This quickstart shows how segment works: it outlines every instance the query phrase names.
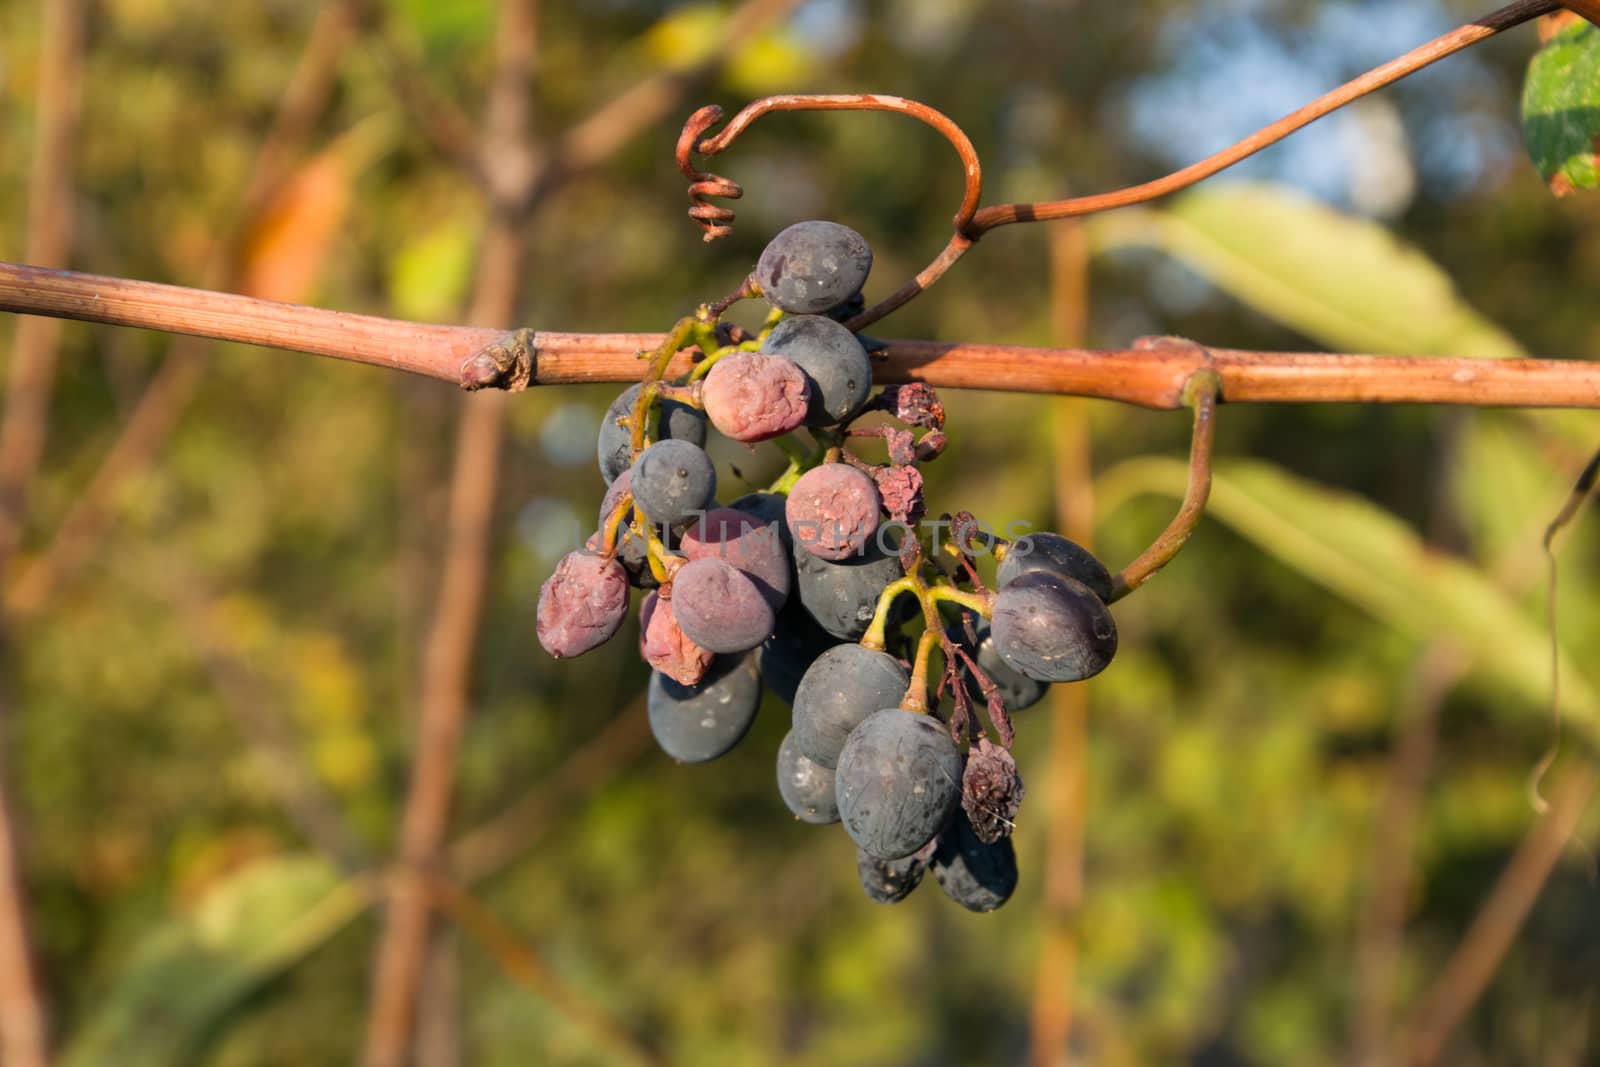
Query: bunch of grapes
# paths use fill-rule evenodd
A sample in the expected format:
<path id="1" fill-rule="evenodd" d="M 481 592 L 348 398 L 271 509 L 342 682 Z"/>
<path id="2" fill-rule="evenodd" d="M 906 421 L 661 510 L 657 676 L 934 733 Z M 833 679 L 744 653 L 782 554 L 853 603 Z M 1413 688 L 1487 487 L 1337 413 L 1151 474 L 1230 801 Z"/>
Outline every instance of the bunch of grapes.
<path id="1" fill-rule="evenodd" d="M 765 248 L 754 271 L 735 293 L 681 321 L 646 361 L 643 378 L 612 402 L 599 432 L 598 461 L 608 489 L 587 546 L 564 557 L 541 591 L 536 622 L 540 643 L 555 658 L 578 656 L 610 640 L 629 610 L 632 589 L 642 589 L 640 653 L 651 668 L 648 716 L 659 747 L 680 762 L 702 762 L 724 756 L 748 733 L 766 688 L 793 707 L 793 725 L 777 753 L 777 789 L 791 813 L 810 824 L 840 823 L 856 844 L 860 880 L 870 898 L 888 904 L 906 898 L 930 867 L 948 896 L 973 911 L 991 911 L 1009 899 L 1018 878 L 1011 834 L 1023 795 L 1009 714 L 1039 702 L 1049 683 L 1086 679 L 1105 668 L 1116 651 L 1112 578 L 1094 555 L 1060 535 L 1039 532 L 1007 542 L 962 511 L 928 523 L 919 466 L 943 453 L 944 406 L 926 384 L 890 386 L 873 393 L 871 345 L 842 324 L 859 311 L 873 255 L 861 235 L 837 223 L 811 220 L 785 229 Z M 716 468 L 704 449 L 708 423 L 733 441 L 775 441 L 791 460 L 771 488 L 718 504 Z M 734 302 L 757 295 L 773 309 L 754 335 L 720 318 Z M 673 357 L 686 348 L 698 352 L 689 372 L 668 382 Z M 881 441 L 888 460 L 869 463 L 855 449 L 871 438 Z M 991 588 L 976 565 L 979 555 L 998 559 Z M 872 411 L 890 417 L 858 425 Z"/>

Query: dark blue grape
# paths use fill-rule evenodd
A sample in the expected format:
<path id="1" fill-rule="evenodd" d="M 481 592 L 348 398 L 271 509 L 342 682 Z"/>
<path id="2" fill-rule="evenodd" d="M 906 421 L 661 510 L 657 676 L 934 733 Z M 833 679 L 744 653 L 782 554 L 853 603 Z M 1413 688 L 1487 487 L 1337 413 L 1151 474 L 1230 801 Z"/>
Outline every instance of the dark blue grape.
<path id="1" fill-rule="evenodd" d="M 836 562 L 824 560 L 797 545 L 792 553 L 796 566 L 796 591 L 802 604 L 824 630 L 841 639 L 857 640 L 865 633 L 873 617 L 879 597 L 885 587 L 900 578 L 903 572 L 897 556 L 883 552 L 878 543 L 884 532 L 880 530 L 879 535 L 868 541 L 865 553 Z"/>
<path id="2" fill-rule="evenodd" d="M 637 382 L 615 398 L 603 417 L 597 440 L 597 456 L 602 477 L 609 485 L 621 472 L 629 469 L 633 461 L 632 451 L 631 426 L 619 425 L 617 420 L 630 416 L 641 387 Z M 675 400 L 659 400 L 658 405 L 658 423 L 654 440 L 677 439 L 703 447 L 707 435 L 705 414 L 688 405 Z"/>
<path id="3" fill-rule="evenodd" d="M 849 330 L 831 319 L 815 315 L 799 315 L 780 321 L 762 345 L 761 351 L 771 356 L 788 358 L 799 366 L 806 376 L 810 390 L 807 426 L 818 427 L 835 426 L 846 420 L 866 403 L 872 386 L 872 369 L 866 350 Z"/>
<path id="4" fill-rule="evenodd" d="M 777 755 L 777 779 L 780 793 L 786 806 L 801 821 L 818 826 L 839 821 L 835 795 L 834 772 L 810 760 L 793 744 L 792 733 L 785 736 Z"/>
<path id="5" fill-rule="evenodd" d="M 823 220 L 812 220 L 791 225 L 775 236 L 762 252 L 754 273 L 765 297 L 772 305 L 792 314 L 822 313 L 849 300 L 861 287 L 870 272 L 873 258 L 869 245 L 859 233 L 843 225 Z"/>
<path id="6" fill-rule="evenodd" d="M 753 654 L 738 656 L 718 656 L 699 684 L 686 687 L 658 672 L 652 673 L 647 700 L 648 719 L 656 742 L 668 755 L 679 762 L 696 763 L 716 759 L 733 748 L 748 733 L 759 706 L 762 689 Z"/>
<path id="7" fill-rule="evenodd" d="M 703 512 L 714 503 L 716 484 L 715 467 L 703 449 L 689 442 L 669 439 L 655 442 L 641 454 L 633 466 L 630 485 L 636 505 L 652 521 L 660 524 L 675 525 L 686 522 Z"/>
<path id="8" fill-rule="evenodd" d="M 1023 574 L 1042 570 L 1081 582 L 1104 601 L 1109 602 L 1112 595 L 1112 579 L 1106 568 L 1091 552 L 1067 538 L 1053 532 L 1039 532 L 1017 539 L 996 571 L 996 587 L 1003 587 Z"/>
<path id="9" fill-rule="evenodd" d="M 822 629 L 800 603 L 790 600 L 778 614 L 773 634 L 761 645 L 759 657 L 760 670 L 767 687 L 784 703 L 792 705 L 801 679 L 817 658 L 841 641 Z"/>
<path id="10" fill-rule="evenodd" d="M 962 757 L 943 724 L 930 715 L 890 708 L 874 713 L 853 730 L 841 751 L 836 769 L 836 796 L 842 823 L 855 843 L 871 856 L 893 860 L 916 852 L 942 830 L 960 804 Z"/>
<path id="11" fill-rule="evenodd" d="M 827 310 L 824 314 L 833 320 L 844 323 L 862 313 L 866 308 L 866 302 L 863 293 L 859 290 L 843 302 Z M 867 343 L 863 341 L 864 348 Z"/>
<path id="12" fill-rule="evenodd" d="M 990 912 L 1004 904 L 1012 896 L 1018 881 L 1018 871 L 1014 847 L 1009 835 L 988 844 L 979 840 L 964 812 L 958 813 L 952 825 L 941 834 L 931 864 L 936 881 L 950 898 L 970 911 Z"/>
<path id="13" fill-rule="evenodd" d="M 893 904 L 902 901 L 921 883 L 928 863 L 918 854 L 892 860 L 882 860 L 857 847 L 857 867 L 861 884 L 868 897 L 879 904 Z"/>
<path id="14" fill-rule="evenodd" d="M 820 655 L 803 676 L 794 696 L 792 736 L 797 749 L 819 765 L 834 768 L 847 738 L 861 722 L 881 709 L 898 706 L 905 693 L 909 680 L 908 672 L 892 656 L 854 644 L 839 644 Z"/>
<path id="15" fill-rule="evenodd" d="M 1030 678 L 1048 682 L 1071 682 L 1091 677 L 1107 667 L 1117 650 L 1117 633 L 1114 621 L 1103 601 L 1084 584 L 1043 570 L 1023 574 L 997 592 L 990 626 L 996 650 L 1008 665 Z"/>

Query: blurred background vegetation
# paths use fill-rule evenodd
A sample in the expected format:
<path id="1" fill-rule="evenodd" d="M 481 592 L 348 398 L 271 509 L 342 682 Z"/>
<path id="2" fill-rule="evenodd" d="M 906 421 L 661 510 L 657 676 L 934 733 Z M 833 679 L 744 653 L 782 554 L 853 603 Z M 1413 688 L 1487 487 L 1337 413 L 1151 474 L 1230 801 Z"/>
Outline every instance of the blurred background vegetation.
<path id="1" fill-rule="evenodd" d="M 537 587 L 599 504 L 592 436 L 615 386 L 536 390 L 513 398 L 486 612 L 454 805 L 455 873 L 473 892 L 429 954 L 419 1064 L 599 1064 L 650 1057 L 681 1064 L 1383 1063 L 1406 1048 L 1430 988 L 1535 816 L 1524 783 L 1551 740 L 1541 533 L 1600 435 L 1591 415 L 1364 406 L 1223 408 L 1215 508 L 1181 558 L 1117 611 L 1122 653 L 1104 677 L 1019 716 L 1017 753 L 1030 790 L 1017 831 L 1022 887 L 998 914 L 966 915 L 928 886 L 895 909 L 865 899 L 845 835 L 794 823 L 777 797 L 771 767 L 789 712 L 770 697 L 750 738 L 715 765 L 677 767 L 649 745 L 632 633 L 576 663 L 551 662 L 532 639 Z M 414 740 L 420 650 L 437 585 L 457 397 L 446 385 L 323 360 L 73 323 L 64 333 L 43 462 L 11 569 L 6 750 L 36 941 L 60 1047 L 69 1063 L 351 1063 L 361 1045 L 377 919 L 362 873 L 392 853 Z M 883 115 L 779 116 L 757 126 L 717 167 L 747 186 L 733 237 L 708 246 L 688 221 L 671 145 L 691 109 L 781 91 L 897 93 L 926 101 L 962 123 L 984 157 L 989 201 L 1099 191 L 1150 178 L 1216 149 L 1350 76 L 1482 11 L 1456 2 L 806 0 L 705 75 L 659 81 L 663 112 L 543 200 L 531 223 L 519 320 L 542 330 L 655 331 L 739 282 L 769 235 L 798 218 L 831 217 L 861 230 L 878 253 L 868 296 L 883 296 L 942 246 L 961 183 L 948 146 L 919 125 Z M 1174 333 L 1229 347 L 1585 357 L 1599 347 L 1600 198 L 1552 198 L 1522 152 L 1515 111 L 1535 32 L 1525 27 L 1361 102 L 1183 198 L 1064 229 L 1016 226 L 993 233 L 934 290 L 873 330 L 879 336 L 1118 347 L 1142 334 Z M 71 204 L 74 268 L 431 321 L 461 321 L 486 212 L 475 186 L 426 133 L 429 96 L 478 115 L 495 44 L 492 0 L 381 3 L 341 42 L 270 198 L 249 204 L 254 161 L 325 9 L 303 1 L 100 0 L 90 6 Z M 1058 529 L 1061 508 L 1119 566 L 1161 529 L 1181 492 L 1186 417 L 1033 396 L 948 394 L 952 448 L 929 469 L 931 507 Z M 1458 1064 L 1600 1063 L 1600 909 L 1591 854 L 1571 848 L 1445 1058 Z M 546 145 L 601 104 L 654 73 L 691 70 L 725 30 L 731 4 L 596 0 L 540 6 L 534 126 Z M 0 254 L 23 259 L 44 4 L 0 5 Z M 1597 554 L 1589 522 L 1562 544 L 1567 755 L 1596 739 Z M 780 466 L 776 452 L 717 451 L 725 486 L 758 485 Z M 148 455 L 92 489 L 157 389 Z M 91 491 L 108 507 L 68 553 L 59 534 Z"/>

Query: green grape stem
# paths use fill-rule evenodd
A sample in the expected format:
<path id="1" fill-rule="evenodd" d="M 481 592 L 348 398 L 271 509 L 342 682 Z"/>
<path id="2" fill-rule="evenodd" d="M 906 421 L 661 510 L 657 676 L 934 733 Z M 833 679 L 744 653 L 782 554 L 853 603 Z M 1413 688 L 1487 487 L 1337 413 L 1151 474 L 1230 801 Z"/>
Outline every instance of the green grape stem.
<path id="1" fill-rule="evenodd" d="M 636 532 L 641 532 L 646 541 L 647 550 L 646 559 L 652 574 L 664 588 L 670 585 L 672 576 L 683 561 L 681 557 L 673 556 L 659 538 L 654 524 L 649 522 L 644 515 L 635 508 L 636 520 Z M 669 560 L 675 560 L 677 564 L 669 564 Z M 643 530 L 637 530 L 642 523 Z"/>
<path id="2" fill-rule="evenodd" d="M 972 611 L 986 619 L 990 618 L 993 612 L 994 594 L 989 592 L 970 592 L 940 583 L 934 586 L 929 591 L 930 599 L 934 602 L 953 603 Z"/>
<path id="3" fill-rule="evenodd" d="M 884 651 L 886 647 L 886 630 L 889 610 L 894 600 L 904 593 L 917 593 L 917 581 L 908 575 L 886 585 L 881 593 L 870 625 L 860 641 L 861 645 L 875 651 Z"/>
<path id="4" fill-rule="evenodd" d="M 805 471 L 805 467 L 798 461 L 792 459 L 785 470 L 767 487 L 766 492 L 779 494 L 787 496 L 793 486 Z"/>
<path id="5" fill-rule="evenodd" d="M 625 492 L 601 524 L 602 537 L 601 554 L 609 558 L 613 556 L 616 550 L 618 534 L 624 518 L 632 507 L 633 500 L 631 492 Z"/>
<path id="6" fill-rule="evenodd" d="M 932 651 L 939 643 L 940 631 L 930 628 L 920 635 L 914 658 L 912 674 L 905 694 L 899 706 L 903 710 L 926 715 L 929 711 L 928 695 L 929 691 L 928 674 Z"/>

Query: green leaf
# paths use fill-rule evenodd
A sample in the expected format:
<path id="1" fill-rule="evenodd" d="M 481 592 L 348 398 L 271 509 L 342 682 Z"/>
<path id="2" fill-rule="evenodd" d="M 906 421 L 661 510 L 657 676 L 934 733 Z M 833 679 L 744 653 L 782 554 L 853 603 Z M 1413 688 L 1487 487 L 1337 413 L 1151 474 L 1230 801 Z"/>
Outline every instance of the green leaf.
<path id="1" fill-rule="evenodd" d="M 1182 261 L 1244 303 L 1334 350 L 1419 355 L 1438 354 L 1504 359 L 1526 355 L 1514 340 L 1468 306 L 1439 266 L 1374 222 L 1344 214 L 1280 186 L 1256 182 L 1210 186 L 1182 196 L 1163 209 L 1130 209 L 1096 216 L 1086 223 L 1096 252 L 1134 246 L 1154 247 Z"/>
<path id="2" fill-rule="evenodd" d="M 728 58 L 724 77 L 731 88 L 748 97 L 799 88 L 815 73 L 815 57 L 803 37 L 778 24 L 756 34 Z M 682 5 L 663 15 L 643 36 L 644 53 L 651 63 L 669 70 L 689 70 L 709 59 L 725 43 L 734 14 L 724 5 L 707 2 Z"/>
<path id="3" fill-rule="evenodd" d="M 495 24 L 495 9 L 487 0 L 453 0 L 449 3 L 440 3 L 435 0 L 399 0 L 396 10 L 401 20 L 415 32 L 429 54 L 438 54 L 475 46 L 493 38 Z"/>
<path id="4" fill-rule="evenodd" d="M 479 218 L 464 214 L 420 232 L 402 246 L 394 257 L 389 280 L 389 295 L 397 315 L 411 320 L 437 322 L 449 321 L 459 314 L 471 276 L 475 248 L 482 228 Z"/>
<path id="5" fill-rule="evenodd" d="M 1217 465 L 1207 516 L 1228 526 L 1273 557 L 1400 632 L 1420 641 L 1454 639 L 1471 658 L 1474 672 L 1524 699 L 1502 709 L 1517 716 L 1544 713 L 1550 699 L 1549 636 L 1545 626 L 1476 569 L 1457 559 L 1428 550 L 1413 531 L 1393 515 L 1361 497 L 1310 483 L 1263 462 L 1241 461 Z M 1130 460 L 1106 473 L 1096 494 L 1109 506 L 1143 491 L 1182 498 L 1187 478 L 1187 464 L 1166 458 Z M 1590 682 L 1562 652 L 1562 710 L 1590 743 L 1600 743 L 1600 703 Z"/>
<path id="6" fill-rule="evenodd" d="M 61 1058 L 64 1067 L 117 1063 L 126 1067 L 163 1067 L 192 1060 L 225 1019 L 245 998 L 333 936 L 366 908 L 369 895 L 354 883 L 344 881 L 324 862 L 304 856 L 261 862 L 215 885 L 191 915 L 168 922 L 145 937 L 109 990 L 97 1000 L 96 1007 Z"/>
<path id="7" fill-rule="evenodd" d="M 1600 185 L 1600 58 L 1600 29 L 1583 19 L 1575 19 L 1573 24 L 1548 41 L 1530 61 L 1522 96 L 1522 126 L 1524 139 L 1530 158 L 1556 195 L 1561 196 Z"/>
<path id="8" fill-rule="evenodd" d="M 709 2 L 684 4 L 664 15 L 648 29 L 644 38 L 646 53 L 652 62 L 668 69 L 689 69 L 706 60 L 714 52 L 728 16 L 726 11 L 718 4 Z"/>

